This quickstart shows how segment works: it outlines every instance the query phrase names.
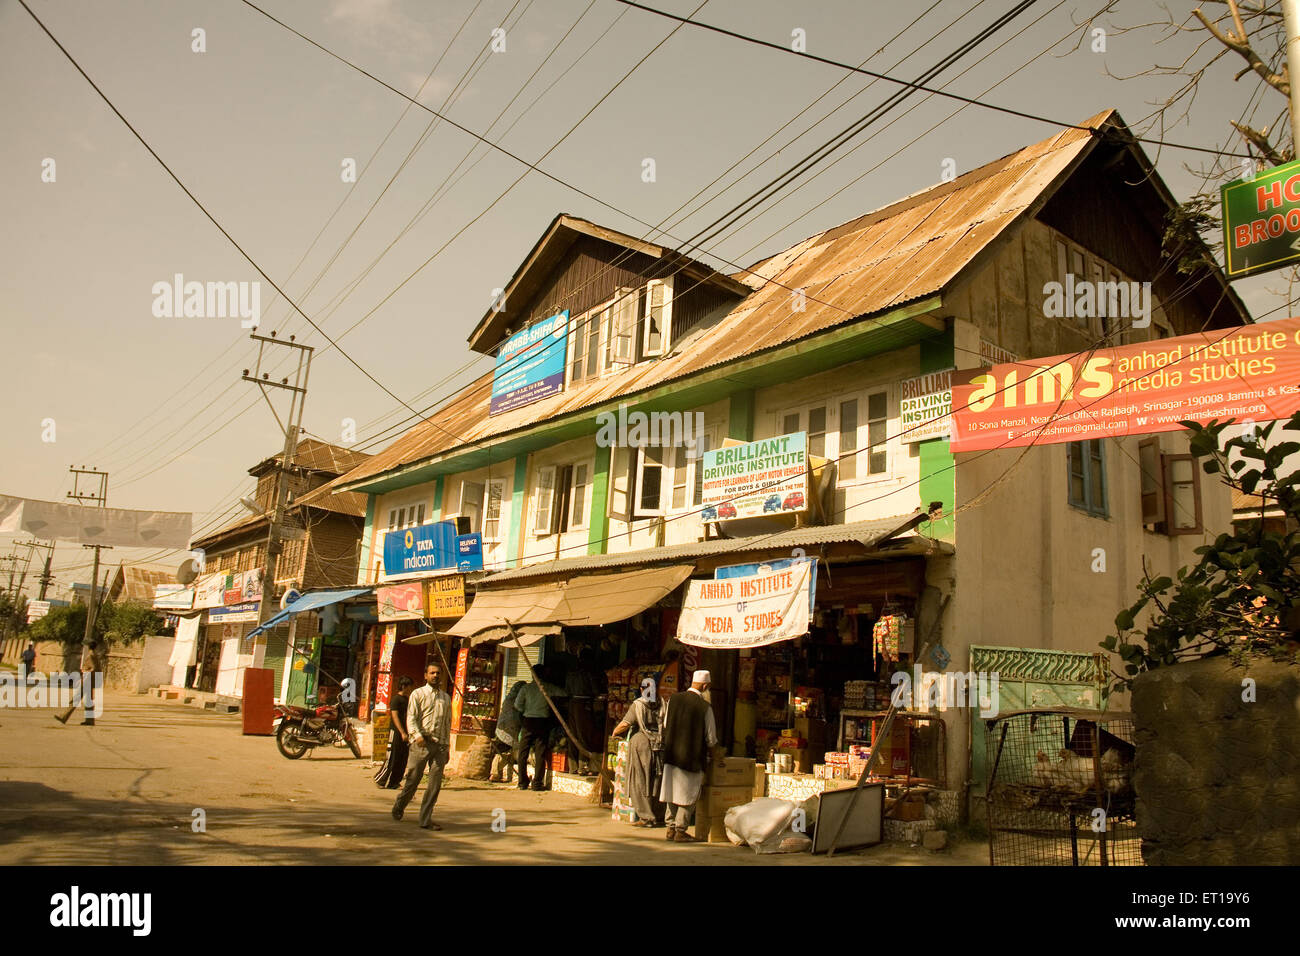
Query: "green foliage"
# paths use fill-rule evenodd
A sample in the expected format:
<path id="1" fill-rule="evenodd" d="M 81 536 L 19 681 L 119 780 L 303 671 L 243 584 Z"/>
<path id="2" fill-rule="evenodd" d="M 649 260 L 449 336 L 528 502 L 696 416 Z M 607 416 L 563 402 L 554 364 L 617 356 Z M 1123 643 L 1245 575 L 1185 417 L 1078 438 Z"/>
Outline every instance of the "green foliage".
<path id="1" fill-rule="evenodd" d="M 1099 645 L 1121 657 L 1124 675 L 1115 675 L 1115 687 L 1128 689 L 1134 676 L 1156 667 L 1173 665 L 1185 656 L 1224 653 L 1242 664 L 1253 655 L 1300 662 L 1300 645 L 1297 641 L 1297 619 L 1300 614 L 1300 532 L 1292 530 L 1281 533 L 1264 531 L 1261 526 L 1237 528 L 1196 549 L 1198 564 L 1178 570 L 1176 581 L 1165 575 L 1153 580 L 1145 571 L 1137 602 L 1117 614 L 1114 633 Z M 1202 424 L 1181 422 L 1190 431 L 1190 450 L 1208 475 L 1222 475 L 1229 485 L 1279 505 L 1292 529 L 1300 519 L 1300 470 L 1283 476 L 1284 459 L 1300 450 L 1300 443 L 1288 441 L 1266 447 L 1276 422 L 1260 428 L 1257 437 L 1244 434 L 1224 441 L 1222 437 L 1234 420 Z M 1289 430 L 1300 430 L 1299 413 L 1284 426 Z M 1139 615 L 1150 608 L 1149 622 L 1139 627 Z"/>
<path id="2" fill-rule="evenodd" d="M 33 642 L 56 641 L 61 643 L 67 648 L 80 644 L 84 638 L 86 621 L 86 606 L 78 604 L 68 606 L 51 607 L 48 613 L 28 626 L 27 637 Z"/>
<path id="3" fill-rule="evenodd" d="M 6 591 L 0 594 L 0 631 L 7 635 L 20 633 L 26 626 L 26 619 L 27 599 L 21 595 L 16 599 Z"/>
<path id="4" fill-rule="evenodd" d="M 155 611 L 147 605 L 137 602 L 126 601 L 118 603 L 104 603 L 95 622 L 94 638 L 120 644 L 133 642 L 160 632 L 164 622 Z M 77 604 L 69 607 L 53 607 L 45 617 L 39 619 L 28 628 L 28 638 L 34 641 L 58 641 L 68 648 L 81 644 L 84 640 L 87 610 L 84 605 Z"/>
<path id="5" fill-rule="evenodd" d="M 160 632 L 163 626 L 163 621 L 155 610 L 146 604 L 130 601 L 105 604 L 96 625 L 96 630 L 105 635 L 114 643 L 130 643 Z"/>
<path id="6" fill-rule="evenodd" d="M 1162 252 L 1165 257 L 1175 259 L 1177 272 L 1181 274 L 1194 274 L 1217 266 L 1213 251 L 1221 246 L 1221 220 L 1216 214 L 1220 204 L 1218 194 L 1201 193 L 1170 210 L 1166 216 L 1165 229 L 1162 239 Z"/>

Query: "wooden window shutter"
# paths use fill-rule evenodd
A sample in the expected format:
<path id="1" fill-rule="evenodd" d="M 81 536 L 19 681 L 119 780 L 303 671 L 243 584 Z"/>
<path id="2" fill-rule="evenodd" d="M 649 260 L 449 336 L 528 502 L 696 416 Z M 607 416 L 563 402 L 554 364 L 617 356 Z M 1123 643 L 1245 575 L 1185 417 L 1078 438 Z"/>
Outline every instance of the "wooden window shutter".
<path id="1" fill-rule="evenodd" d="M 1138 457 L 1140 472 L 1140 480 L 1142 515 L 1142 524 L 1147 525 L 1159 525 L 1165 521 L 1165 488 L 1163 462 L 1159 440 L 1156 436 L 1140 440 Z"/>

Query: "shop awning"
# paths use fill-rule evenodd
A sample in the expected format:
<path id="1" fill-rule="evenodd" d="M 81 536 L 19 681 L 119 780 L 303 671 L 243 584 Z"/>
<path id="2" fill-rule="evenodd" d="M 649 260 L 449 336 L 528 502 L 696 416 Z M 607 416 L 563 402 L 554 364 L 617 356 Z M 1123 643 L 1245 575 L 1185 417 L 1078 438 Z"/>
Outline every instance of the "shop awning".
<path id="1" fill-rule="evenodd" d="M 536 633 L 532 641 L 523 641 L 522 627 L 534 628 L 547 625 L 598 626 L 624 620 L 658 603 L 680 586 L 694 571 L 692 563 L 665 567 L 639 569 L 620 573 L 576 576 L 564 581 L 512 588 L 480 590 L 468 612 L 444 633 L 471 638 L 472 645 L 509 637 L 506 621 L 514 625 L 523 643 L 532 643 L 545 634 Z"/>
<path id="2" fill-rule="evenodd" d="M 370 587 L 349 589 L 325 590 L 303 595 L 298 599 L 254 629 L 247 637 L 251 637 L 255 635 L 269 630 L 284 622 L 294 615 L 304 611 L 315 610 L 353 598 L 371 591 Z"/>
<path id="3" fill-rule="evenodd" d="M 536 643 L 548 635 L 560 633 L 560 625 L 524 625 L 515 627 L 521 645 L 528 646 Z M 492 640 L 509 638 L 509 630 L 503 625 L 499 627 L 494 627 L 472 638 L 472 646 Z M 440 635 L 436 632 L 429 632 L 402 639 L 402 643 L 413 645 L 422 645 L 432 642 Z M 510 646 L 514 646 L 512 640 Z"/>

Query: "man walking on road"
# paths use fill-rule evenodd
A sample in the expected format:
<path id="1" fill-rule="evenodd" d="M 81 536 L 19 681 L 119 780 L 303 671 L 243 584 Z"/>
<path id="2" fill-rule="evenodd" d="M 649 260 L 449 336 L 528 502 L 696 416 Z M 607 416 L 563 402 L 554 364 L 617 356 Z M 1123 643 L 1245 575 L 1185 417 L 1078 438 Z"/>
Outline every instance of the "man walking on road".
<path id="1" fill-rule="evenodd" d="M 83 644 L 80 668 L 80 682 L 70 706 L 61 714 L 55 715 L 55 719 L 64 725 L 80 705 L 84 710 L 84 717 L 81 726 L 95 726 L 96 706 L 94 694 L 95 675 L 103 670 L 102 647 L 99 641 L 93 640 Z"/>
<path id="2" fill-rule="evenodd" d="M 672 695 L 665 704 L 662 728 L 664 770 L 659 800 L 668 805 L 666 839 L 677 842 L 695 842 L 688 832 L 691 812 L 700 795 L 705 769 L 717 740 L 716 725 L 710 702 L 705 695 L 710 685 L 712 675 L 706 670 L 696 670 L 689 691 Z"/>
<path id="3" fill-rule="evenodd" d="M 441 667 L 431 662 L 425 669 L 426 684 L 410 694 L 406 723 L 410 745 L 407 768 L 402 788 L 396 799 L 391 812 L 393 818 L 400 821 L 427 769 L 430 778 L 420 807 L 419 820 L 422 829 L 442 830 L 441 826 L 432 820 L 433 809 L 440 791 L 444 770 L 450 754 L 450 719 L 451 703 L 449 695 L 441 689 Z"/>

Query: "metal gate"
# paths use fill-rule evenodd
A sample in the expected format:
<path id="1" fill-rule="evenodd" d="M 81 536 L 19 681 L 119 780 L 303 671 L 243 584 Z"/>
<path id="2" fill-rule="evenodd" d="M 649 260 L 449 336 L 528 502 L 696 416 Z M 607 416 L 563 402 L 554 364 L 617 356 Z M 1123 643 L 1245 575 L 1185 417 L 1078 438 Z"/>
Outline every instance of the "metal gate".
<path id="1" fill-rule="evenodd" d="M 971 670 L 998 675 L 998 714 L 1037 708 L 1067 707 L 1094 710 L 1105 710 L 1106 659 L 1102 652 L 1077 652 L 1019 647 L 971 646 Z M 987 754 L 985 721 L 976 712 L 971 719 L 971 795 L 982 801 L 987 785 Z"/>

